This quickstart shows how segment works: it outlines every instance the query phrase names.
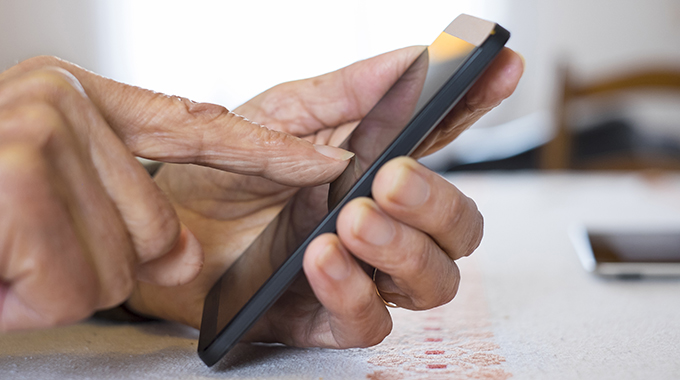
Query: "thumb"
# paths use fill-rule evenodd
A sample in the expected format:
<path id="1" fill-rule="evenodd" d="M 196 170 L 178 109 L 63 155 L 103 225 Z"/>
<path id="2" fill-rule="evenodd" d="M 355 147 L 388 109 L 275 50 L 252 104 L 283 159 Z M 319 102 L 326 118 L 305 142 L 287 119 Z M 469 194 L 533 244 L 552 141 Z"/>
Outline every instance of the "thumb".
<path id="1" fill-rule="evenodd" d="M 329 182 L 334 179 L 344 170 L 353 154 L 339 148 L 314 144 L 286 133 L 272 130 L 248 120 L 218 105 L 194 102 L 184 98 L 170 96 L 123 84 L 100 76 L 67 62 L 54 57 L 38 57 L 23 62 L 0 75 L 0 80 L 34 69 L 50 66 L 63 68 L 75 76 L 88 96 L 97 107 L 116 134 L 135 155 L 154 160 L 175 163 L 194 163 L 240 174 L 257 175 L 289 186 L 309 186 Z"/>

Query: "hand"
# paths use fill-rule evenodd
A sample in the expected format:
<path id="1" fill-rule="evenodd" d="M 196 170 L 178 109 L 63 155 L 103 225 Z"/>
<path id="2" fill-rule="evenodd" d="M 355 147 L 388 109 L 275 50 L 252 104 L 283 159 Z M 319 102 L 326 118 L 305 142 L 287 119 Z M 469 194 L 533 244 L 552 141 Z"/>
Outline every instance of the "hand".
<path id="1" fill-rule="evenodd" d="M 189 282 L 199 273 L 203 260 L 202 246 L 190 231 L 181 223 L 169 201 L 133 156 L 139 156 L 170 162 L 194 163 L 239 173 L 257 175 L 282 183 L 315 185 L 333 179 L 347 166 L 345 151 L 310 143 L 254 124 L 218 106 L 196 103 L 124 85 L 95 75 L 69 63 L 50 57 L 39 57 L 24 62 L 0 74 L 0 254 L 0 331 L 36 328 L 65 324 L 86 318 L 96 310 L 116 306 L 129 297 L 137 280 L 160 286 L 174 286 Z M 292 182 L 290 172 L 298 167 L 306 167 Z"/>
<path id="2" fill-rule="evenodd" d="M 390 316 L 376 292 L 371 276 L 354 257 L 378 269 L 377 285 L 386 300 L 408 309 L 427 309 L 448 302 L 456 294 L 459 278 L 455 259 L 468 255 L 476 248 L 482 236 L 482 219 L 474 203 L 446 181 L 409 158 L 398 158 L 384 165 L 373 183 L 373 199 L 361 198 L 350 202 L 342 211 L 338 220 L 338 233 L 323 235 L 314 240 L 305 253 L 304 266 L 305 277 L 296 282 L 246 336 L 246 340 L 280 342 L 293 346 L 354 347 L 376 344 L 388 334 L 391 328 Z M 127 305 L 138 312 L 199 326 L 204 298 L 213 283 L 274 217 L 298 189 L 267 180 L 183 165 L 165 165 L 156 177 L 158 185 L 168 194 L 180 218 L 197 237 L 205 252 L 205 265 L 199 277 L 191 283 L 173 288 L 166 288 L 140 283 Z M 316 78 L 279 85 L 254 98 L 235 111 L 272 128 L 294 134 L 315 143 L 337 145 L 423 49 L 415 47 L 392 52 Z M 417 153 L 422 156 L 442 147 L 513 92 L 523 70 L 521 58 L 506 48 L 460 103 L 450 113 Z M 305 189 L 305 199 L 324 198 L 323 191 Z M 305 205 L 295 205 L 296 219 L 304 219 Z"/>

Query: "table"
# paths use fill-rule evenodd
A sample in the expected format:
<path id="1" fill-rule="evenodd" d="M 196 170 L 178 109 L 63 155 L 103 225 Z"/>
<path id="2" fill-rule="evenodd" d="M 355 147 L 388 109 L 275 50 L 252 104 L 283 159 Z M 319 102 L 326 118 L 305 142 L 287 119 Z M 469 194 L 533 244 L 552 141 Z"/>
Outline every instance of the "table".
<path id="1" fill-rule="evenodd" d="M 476 200 L 485 218 L 485 238 L 474 256 L 460 260 L 462 281 L 458 296 L 448 305 L 421 313 L 393 308 L 394 332 L 379 345 L 368 349 L 335 350 L 290 348 L 277 345 L 240 345 L 225 359 L 209 370 L 195 355 L 197 330 L 167 322 L 130 324 L 90 321 L 63 328 L 0 336 L 0 379 L 205 379 L 209 378 L 316 379 L 551 379 L 675 379 L 680 378 L 680 280 L 604 280 L 583 271 L 567 232 L 574 223 L 598 226 L 680 226 L 680 175 L 595 173 L 591 174 L 556 173 L 538 174 L 529 172 L 517 174 L 455 174 L 446 177 Z"/>

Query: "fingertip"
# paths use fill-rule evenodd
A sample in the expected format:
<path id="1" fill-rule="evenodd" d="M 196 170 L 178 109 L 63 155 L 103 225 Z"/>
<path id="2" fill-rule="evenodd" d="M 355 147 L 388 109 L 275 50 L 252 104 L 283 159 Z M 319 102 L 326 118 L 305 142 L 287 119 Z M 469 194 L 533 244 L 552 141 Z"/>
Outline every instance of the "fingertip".
<path id="1" fill-rule="evenodd" d="M 315 150 L 319 153 L 326 157 L 336 160 L 341 161 L 346 161 L 350 159 L 355 156 L 355 154 L 340 148 L 328 145 L 313 144 Z"/>
<path id="2" fill-rule="evenodd" d="M 332 329 L 316 343 L 325 347 L 343 348 L 372 346 L 379 343 L 388 335 L 392 328 L 391 316 L 375 292 L 375 286 L 371 279 L 362 269 L 359 264 L 342 245 L 337 235 L 331 234 L 325 234 L 316 238 L 307 249 L 303 265 L 305 273 L 314 293 L 319 301 L 329 313 L 329 321 Z M 349 272 L 342 267 L 349 263 Z"/>
<path id="3" fill-rule="evenodd" d="M 286 186 L 303 187 L 315 186 L 331 182 L 341 174 L 350 162 L 354 154 L 340 148 L 324 145 L 313 144 L 308 141 L 286 133 L 257 126 L 258 130 L 252 143 L 234 150 L 243 152 L 244 157 L 236 157 L 228 165 L 216 166 L 221 169 L 238 173 L 261 176 Z"/>
<path id="4" fill-rule="evenodd" d="M 351 273 L 352 269 L 349 254 L 342 246 L 336 235 L 328 233 L 315 238 L 309 246 L 305 254 L 303 265 L 306 274 L 311 281 L 326 283 L 345 280 Z"/>
<path id="5" fill-rule="evenodd" d="M 511 49 L 505 48 L 493 63 L 490 70 L 492 74 L 487 82 L 489 86 L 493 86 L 497 91 L 489 92 L 501 98 L 501 100 L 510 96 L 515 90 L 523 74 L 525 66 L 525 61 L 524 57 Z"/>
<path id="6" fill-rule="evenodd" d="M 137 275 L 138 280 L 162 286 L 177 286 L 185 284 L 196 278 L 202 269 L 204 256 L 202 248 L 198 240 L 190 230 L 182 223 L 180 235 L 175 246 L 162 256 L 156 259 L 138 266 Z"/>
<path id="7" fill-rule="evenodd" d="M 508 81 L 516 85 L 519 81 L 526 67 L 526 60 L 524 56 L 520 53 L 508 48 L 505 48 L 503 53 L 507 56 L 505 63 L 506 69 L 508 73 Z"/>
<path id="8" fill-rule="evenodd" d="M 522 69 L 526 68 L 526 60 L 523 54 L 519 52 L 515 52 L 519 57 L 521 61 L 522 65 Z"/>
<path id="9" fill-rule="evenodd" d="M 466 96 L 466 102 L 469 108 L 473 110 L 482 110 L 487 111 L 498 105 L 505 99 L 514 93 L 524 70 L 524 65 L 521 56 L 509 48 L 504 48 L 492 63 L 482 76 L 470 90 Z"/>
<path id="10" fill-rule="evenodd" d="M 321 303 L 328 309 L 334 312 L 342 312 L 343 308 L 347 305 L 348 289 L 360 287 L 365 284 L 365 280 L 370 281 L 357 262 L 342 244 L 336 234 L 327 233 L 316 238 L 309 246 L 305 254 L 303 265 L 304 272 L 314 292 Z"/>
<path id="11" fill-rule="evenodd" d="M 336 224 L 337 233 L 340 240 L 346 244 L 351 250 L 355 245 L 355 241 L 359 239 L 356 235 L 357 226 L 356 225 L 361 223 L 363 217 L 366 215 L 366 211 L 373 209 L 374 200 L 366 197 L 361 197 L 352 200 L 343 207 L 339 212 Z"/>
<path id="12" fill-rule="evenodd" d="M 411 157 L 399 157 L 390 161 L 379 170 L 373 183 L 372 190 L 373 196 L 376 202 L 382 206 L 388 205 L 404 207 L 417 207 L 425 203 L 430 196 L 432 184 L 429 177 L 426 172 L 427 169 Z"/>
<path id="13" fill-rule="evenodd" d="M 301 160 L 305 161 L 303 170 L 296 170 L 294 175 L 287 174 L 283 175 L 279 174 L 279 181 L 283 180 L 282 183 L 295 186 L 314 186 L 329 183 L 338 178 L 353 161 L 355 154 L 340 148 L 328 145 L 312 144 L 303 140 L 299 140 L 305 145 L 309 144 L 314 148 Z M 291 168 L 296 165 L 290 165 Z M 285 168 L 282 172 L 286 172 Z M 285 183 L 286 181 L 291 183 Z"/>
<path id="14" fill-rule="evenodd" d="M 304 157 L 295 156 L 291 154 L 291 157 L 299 157 L 300 162 L 291 163 L 274 174 L 277 178 L 269 178 L 286 185 L 290 185 L 300 187 L 314 186 L 329 183 L 339 177 L 354 160 L 355 154 L 340 148 L 327 145 L 311 144 L 303 140 L 299 140 L 306 145 L 312 145 L 313 149 L 308 150 Z M 295 169 L 296 166 L 305 166 L 300 169 Z M 294 172 L 294 176 L 290 174 Z"/>
<path id="15" fill-rule="evenodd" d="M 374 185 L 378 181 L 382 182 L 389 178 L 393 177 L 395 174 L 405 166 L 412 167 L 419 166 L 416 160 L 410 157 L 406 156 L 400 156 L 392 159 L 386 163 L 381 167 L 376 175 L 376 180 L 374 180 Z"/>

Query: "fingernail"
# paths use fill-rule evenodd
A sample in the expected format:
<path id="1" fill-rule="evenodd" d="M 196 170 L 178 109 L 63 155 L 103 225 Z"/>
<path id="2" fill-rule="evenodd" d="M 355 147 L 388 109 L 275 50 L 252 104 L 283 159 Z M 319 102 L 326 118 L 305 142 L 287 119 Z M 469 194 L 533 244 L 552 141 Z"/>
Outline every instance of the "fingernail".
<path id="1" fill-rule="evenodd" d="M 358 237 L 368 243 L 378 246 L 386 245 L 387 243 L 391 242 L 395 234 L 395 230 L 391 221 L 387 220 L 385 216 L 373 207 L 369 205 L 365 205 L 362 211 L 353 226 L 353 233 Z"/>
<path id="2" fill-rule="evenodd" d="M 316 151 L 327 157 L 338 160 L 343 161 L 347 160 L 353 157 L 355 154 L 340 148 L 335 147 L 326 145 L 322 145 L 314 144 L 314 147 Z"/>
<path id="3" fill-rule="evenodd" d="M 415 172 L 414 168 L 406 165 L 402 165 L 399 170 L 393 181 L 392 186 L 387 196 L 393 201 L 404 206 L 410 206 L 410 207 L 422 205 L 429 198 L 430 192 L 430 187 L 429 185 L 422 176 Z"/>
<path id="4" fill-rule="evenodd" d="M 348 277 L 351 272 L 350 264 L 346 256 L 338 247 L 331 243 L 317 258 L 316 261 L 317 266 L 330 277 L 336 280 L 342 280 Z"/>

